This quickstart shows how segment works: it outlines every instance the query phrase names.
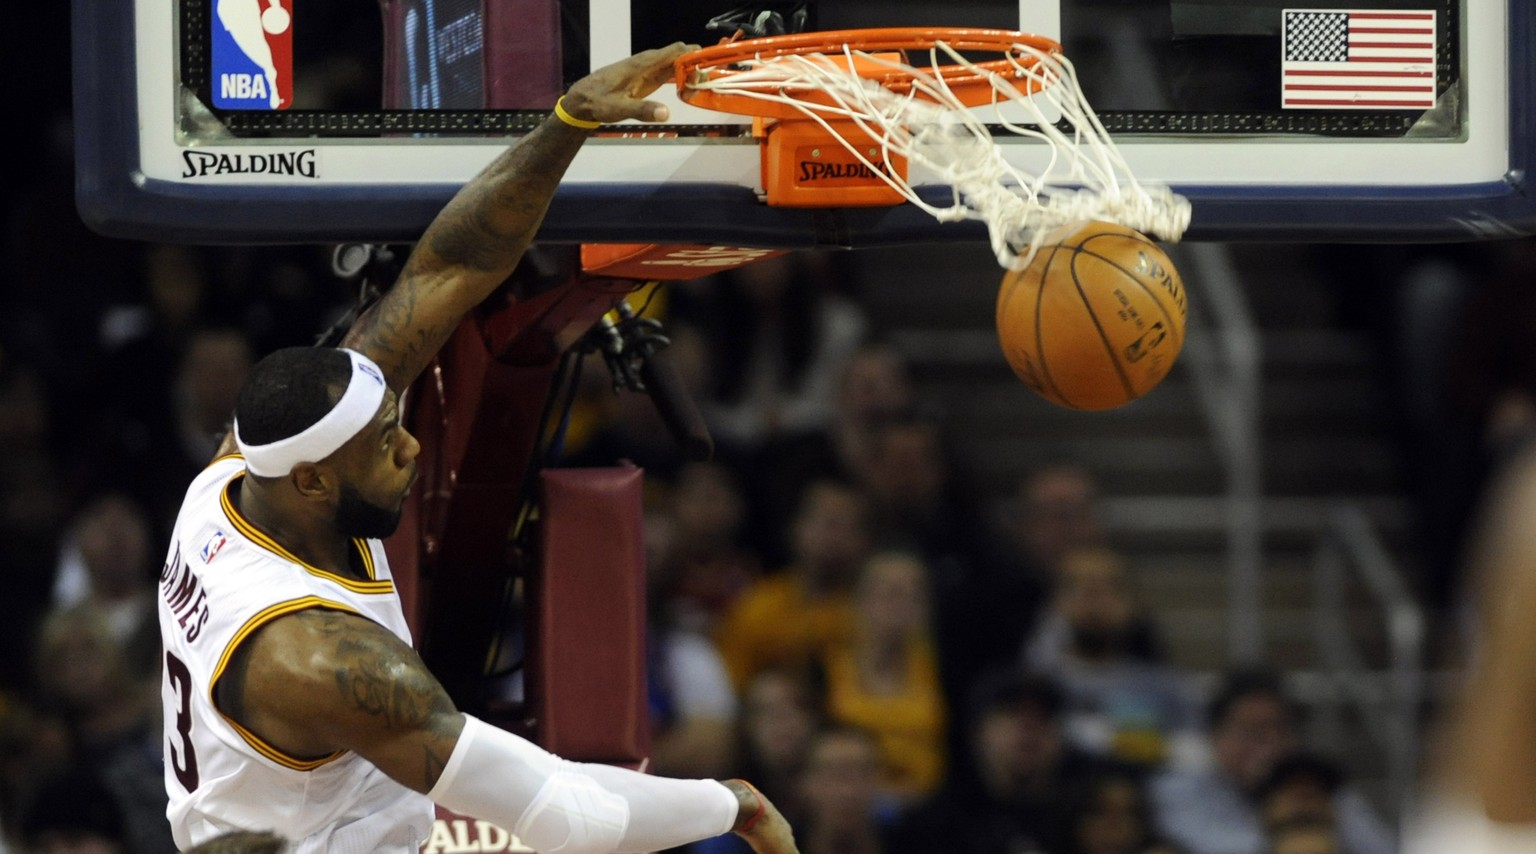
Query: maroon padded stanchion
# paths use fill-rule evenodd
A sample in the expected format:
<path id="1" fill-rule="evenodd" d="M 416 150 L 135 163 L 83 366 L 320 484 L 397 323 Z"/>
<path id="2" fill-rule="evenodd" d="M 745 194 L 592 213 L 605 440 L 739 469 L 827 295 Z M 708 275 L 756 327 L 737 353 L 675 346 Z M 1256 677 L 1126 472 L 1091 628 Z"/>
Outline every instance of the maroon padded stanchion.
<path id="1" fill-rule="evenodd" d="M 646 626 L 644 554 L 642 534 L 642 470 L 628 467 L 557 469 L 542 471 L 538 555 L 527 581 L 525 609 L 529 619 L 526 666 L 527 699 L 525 708 L 541 746 L 567 759 L 636 766 L 649 756 L 649 731 L 645 658 Z"/>

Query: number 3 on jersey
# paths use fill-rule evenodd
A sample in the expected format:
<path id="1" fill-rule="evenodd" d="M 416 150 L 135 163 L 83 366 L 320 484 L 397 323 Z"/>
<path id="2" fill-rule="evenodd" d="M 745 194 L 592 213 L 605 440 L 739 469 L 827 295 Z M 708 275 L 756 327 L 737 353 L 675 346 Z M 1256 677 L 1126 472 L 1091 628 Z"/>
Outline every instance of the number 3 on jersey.
<path id="1" fill-rule="evenodd" d="M 166 674 L 172 688 L 179 698 L 179 705 L 175 723 L 176 734 L 168 738 L 168 758 L 178 780 L 189 794 L 197 788 L 199 781 L 197 762 L 191 739 L 192 717 L 191 713 L 192 685 L 191 675 L 186 665 L 168 650 L 166 656 Z M 179 737 L 180 751 L 175 743 Z"/>

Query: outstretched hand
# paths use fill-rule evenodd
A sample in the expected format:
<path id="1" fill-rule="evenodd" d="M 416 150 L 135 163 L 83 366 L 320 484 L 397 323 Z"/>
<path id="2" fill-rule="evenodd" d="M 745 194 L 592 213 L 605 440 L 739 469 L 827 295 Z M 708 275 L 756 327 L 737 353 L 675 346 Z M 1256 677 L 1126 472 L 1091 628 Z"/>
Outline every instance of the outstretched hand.
<path id="1" fill-rule="evenodd" d="M 742 780 L 729 780 L 724 784 L 735 793 L 743 808 L 742 818 L 734 832 L 748 843 L 756 854 L 798 854 L 792 828 L 776 807 L 754 787 Z"/>
<path id="2" fill-rule="evenodd" d="M 599 69 L 573 84 L 564 96 L 563 107 L 574 117 L 582 120 L 610 123 L 632 118 L 653 122 L 666 121 L 669 109 L 663 104 L 645 99 L 662 85 L 673 79 L 675 59 L 699 47 L 679 42 L 667 47 L 644 51 Z"/>

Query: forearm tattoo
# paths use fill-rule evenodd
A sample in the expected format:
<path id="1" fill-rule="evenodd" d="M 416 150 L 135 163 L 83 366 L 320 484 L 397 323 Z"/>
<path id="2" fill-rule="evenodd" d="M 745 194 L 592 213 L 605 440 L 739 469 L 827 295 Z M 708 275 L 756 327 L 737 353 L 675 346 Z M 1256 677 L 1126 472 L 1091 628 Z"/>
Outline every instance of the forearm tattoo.
<path id="1" fill-rule="evenodd" d="M 425 737 L 422 744 L 422 789 L 427 789 L 437 780 L 456 742 L 459 726 L 454 704 L 415 653 L 385 639 L 355 631 L 338 632 L 334 655 L 334 678 L 343 702 L 349 707 L 379 720 L 385 729 L 406 732 L 421 731 Z"/>
<path id="2" fill-rule="evenodd" d="M 411 380 L 440 348 L 453 328 L 447 323 L 431 324 L 419 309 L 420 298 L 424 285 L 416 279 L 402 276 L 400 281 L 365 314 L 343 341 L 343 346 L 368 354 L 381 368 L 392 383 Z"/>
<path id="3" fill-rule="evenodd" d="M 485 272 L 509 271 L 536 233 L 561 178 L 579 150 L 583 136 L 571 134 L 568 128 L 546 123 L 503 153 L 451 201 L 424 236 L 428 249 L 446 262 Z"/>
<path id="4" fill-rule="evenodd" d="M 342 343 L 371 355 L 399 388 L 415 378 L 446 341 L 466 311 L 483 301 L 512 271 L 538 231 L 559 181 L 578 151 L 584 136 L 571 134 L 570 129 L 545 124 L 508 149 L 452 199 L 426 231 L 394 286 L 361 318 Z M 455 276 L 454 271 L 473 271 L 474 276 Z"/>

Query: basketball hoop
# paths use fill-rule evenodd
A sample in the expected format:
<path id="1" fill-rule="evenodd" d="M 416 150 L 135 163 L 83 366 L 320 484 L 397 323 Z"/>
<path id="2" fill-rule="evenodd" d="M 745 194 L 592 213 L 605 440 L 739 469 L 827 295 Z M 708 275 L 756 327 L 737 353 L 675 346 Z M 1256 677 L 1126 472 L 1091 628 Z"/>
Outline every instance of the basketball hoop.
<path id="1" fill-rule="evenodd" d="M 976 220 L 986 223 L 998 263 L 1011 270 L 1025 267 L 1050 229 L 1078 220 L 1109 220 L 1168 241 L 1178 241 L 1190 223 L 1190 203 L 1166 187 L 1137 181 L 1084 97 L 1071 64 L 1054 40 L 1016 31 L 957 28 L 887 28 L 804 33 L 728 42 L 688 53 L 676 62 L 676 79 L 681 99 L 700 107 L 756 117 L 753 131 L 763 142 L 763 185 L 769 205 L 827 207 L 913 203 L 942 222 Z M 997 107 L 994 122 L 1015 135 L 1047 145 L 1046 164 L 1034 172 L 1011 163 L 973 107 Z M 911 163 L 935 173 L 953 192 L 953 203 L 943 208 L 924 201 L 907 179 Z M 908 64 L 911 51 L 927 51 L 927 66 Z M 1001 108 L 1017 104 L 1024 120 L 1006 118 Z M 973 62 L 966 54 L 998 54 L 1000 58 Z"/>

